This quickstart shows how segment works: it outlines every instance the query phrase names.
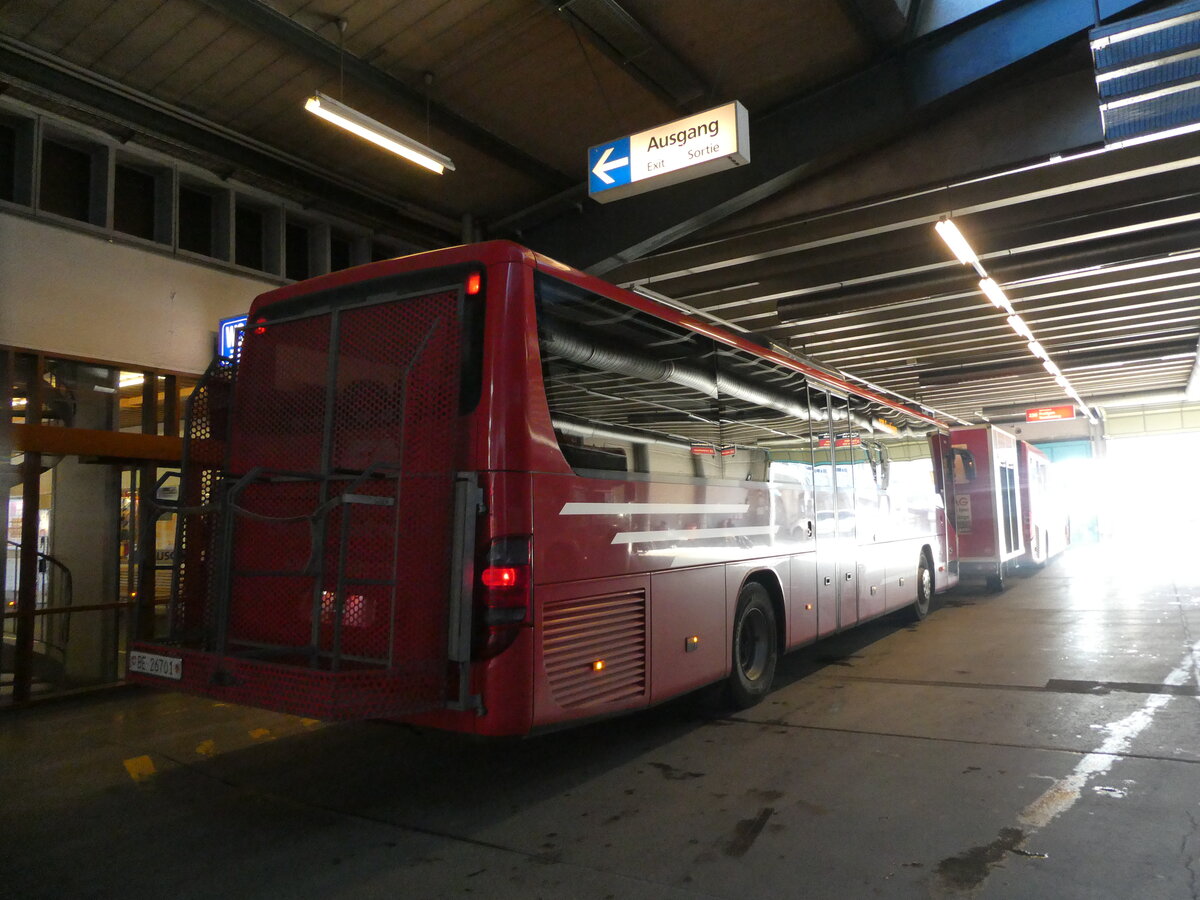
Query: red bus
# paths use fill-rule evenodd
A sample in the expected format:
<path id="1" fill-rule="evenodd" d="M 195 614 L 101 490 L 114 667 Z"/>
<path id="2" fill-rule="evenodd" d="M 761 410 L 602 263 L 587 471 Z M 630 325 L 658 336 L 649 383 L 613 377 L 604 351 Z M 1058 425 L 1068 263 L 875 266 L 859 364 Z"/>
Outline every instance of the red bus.
<path id="1" fill-rule="evenodd" d="M 1003 591 L 1005 575 L 1025 553 L 1022 525 L 1022 500 L 1018 472 L 1017 437 L 991 424 L 952 428 L 954 468 L 955 528 L 958 537 L 960 574 L 964 579 L 983 578 L 991 590 Z"/>
<path id="2" fill-rule="evenodd" d="M 1018 473 L 1021 495 L 1023 537 L 1026 551 L 1019 561 L 1021 566 L 1040 567 L 1065 549 L 1070 542 L 1070 529 L 1067 508 L 1055 489 L 1049 460 L 1044 453 L 1028 441 L 1018 440 L 1017 447 Z"/>
<path id="3" fill-rule="evenodd" d="M 936 592 L 957 581 L 948 522 L 950 441 L 940 423 L 801 361 L 503 241 L 428 252 L 342 271 L 266 293 L 254 301 L 239 360 L 216 360 L 191 401 L 168 639 L 135 645 L 128 660 L 131 680 L 318 718 L 390 718 L 479 734 L 506 735 L 641 708 L 722 680 L 736 706 L 751 706 L 770 689 L 778 654 L 902 607 L 923 619 Z"/>

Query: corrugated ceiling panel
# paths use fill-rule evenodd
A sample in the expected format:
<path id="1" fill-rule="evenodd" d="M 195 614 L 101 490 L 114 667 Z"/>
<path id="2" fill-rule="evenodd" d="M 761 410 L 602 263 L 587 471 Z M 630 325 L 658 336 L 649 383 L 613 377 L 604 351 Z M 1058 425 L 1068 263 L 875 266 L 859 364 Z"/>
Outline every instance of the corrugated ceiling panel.
<path id="1" fill-rule="evenodd" d="M 186 43 L 171 41 L 166 43 L 144 60 L 144 72 L 138 80 L 142 89 L 173 102 L 188 91 L 198 71 L 211 71 L 214 63 L 222 57 L 230 58 L 223 47 L 224 41 L 232 37 L 230 21 L 212 10 L 204 8 L 188 23 Z"/>
<path id="2" fill-rule="evenodd" d="M 708 80 L 717 93 L 714 104 L 738 98 L 753 112 L 762 111 L 810 87 L 851 71 L 869 58 L 871 51 L 849 21 L 837 0 L 808 0 L 802 3 L 761 2 L 749 7 L 732 6 L 725 0 L 690 0 L 686 3 L 664 3 L 653 0 L 625 0 L 623 6 Z"/>
<path id="3" fill-rule="evenodd" d="M 642 87 L 634 83 L 598 50 L 576 39 L 567 24 L 548 10 L 529 21 L 528 27 L 488 53 L 475 56 L 438 84 L 448 103 L 521 145 L 532 140 L 539 157 L 583 180 L 586 146 L 675 117 L 676 113 Z"/>
<path id="4" fill-rule="evenodd" d="M 93 21 L 112 4 L 109 0 L 75 0 L 68 2 L 37 4 L 17 1 L 0 8 L 0 22 L 5 22 L 4 29 L 8 34 L 9 17 L 18 12 L 15 7 L 35 8 L 46 6 L 45 16 L 37 24 L 35 33 L 38 46 L 50 52 L 58 52 L 78 39 L 91 26 Z"/>

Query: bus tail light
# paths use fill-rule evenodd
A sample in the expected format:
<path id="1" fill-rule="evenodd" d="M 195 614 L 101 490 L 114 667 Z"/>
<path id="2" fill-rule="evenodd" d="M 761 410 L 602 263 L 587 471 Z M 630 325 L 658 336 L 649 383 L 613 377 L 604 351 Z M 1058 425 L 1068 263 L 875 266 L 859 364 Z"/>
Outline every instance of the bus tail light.
<path id="1" fill-rule="evenodd" d="M 526 536 L 497 538 L 491 541 L 483 560 L 476 589 L 478 626 L 476 630 L 475 658 L 482 659 L 494 657 L 509 647 L 515 640 L 527 617 L 530 602 L 531 572 L 530 538 Z"/>

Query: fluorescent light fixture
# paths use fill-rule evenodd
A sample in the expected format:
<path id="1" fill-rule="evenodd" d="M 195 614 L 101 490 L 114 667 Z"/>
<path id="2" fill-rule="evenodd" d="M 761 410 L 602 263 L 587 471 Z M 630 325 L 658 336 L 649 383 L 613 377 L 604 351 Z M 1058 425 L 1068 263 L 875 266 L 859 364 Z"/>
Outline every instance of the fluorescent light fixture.
<path id="1" fill-rule="evenodd" d="M 948 219 L 942 219 L 936 223 L 935 229 L 959 261 L 965 265 L 977 265 L 979 261 L 975 252 L 953 222 Z"/>
<path id="2" fill-rule="evenodd" d="M 305 109 L 356 135 L 436 173 L 441 174 L 447 169 L 454 171 L 456 167 L 449 158 L 355 110 L 319 92 L 315 92 L 306 102 Z"/>
<path id="3" fill-rule="evenodd" d="M 988 277 L 982 279 L 979 283 L 979 288 L 995 306 L 1008 311 L 1013 315 L 1011 303 L 1000 286 L 992 278 Z"/>
<path id="4" fill-rule="evenodd" d="M 1040 360 L 1046 371 L 1053 377 L 1055 382 L 1083 411 L 1088 420 L 1093 424 L 1097 421 L 1056 363 L 1051 360 L 1046 349 L 1035 337 L 1029 325 L 1014 310 L 1011 302 L 1001 287 L 986 271 L 969 245 L 953 223 L 948 219 L 941 219 L 934 227 L 962 264 L 971 264 L 981 277 L 979 288 L 992 304 L 1007 313 L 1007 323 L 1016 334 L 1026 339 L 1030 353 Z M 1200 345 L 1198 345 L 1196 360 L 1191 380 L 1200 388 Z"/>
<path id="5" fill-rule="evenodd" d="M 1029 327 L 1019 315 L 1014 314 L 1008 317 L 1007 321 L 1011 328 L 1019 335 L 1030 341 L 1035 340 Z"/>

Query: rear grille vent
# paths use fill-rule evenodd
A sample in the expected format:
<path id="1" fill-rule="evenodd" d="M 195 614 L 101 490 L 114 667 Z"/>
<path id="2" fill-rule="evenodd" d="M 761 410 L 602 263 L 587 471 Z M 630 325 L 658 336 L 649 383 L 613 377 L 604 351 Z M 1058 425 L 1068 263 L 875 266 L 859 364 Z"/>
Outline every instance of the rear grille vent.
<path id="1" fill-rule="evenodd" d="M 569 708 L 607 704 L 646 695 L 646 608 L 644 591 L 572 599 L 546 605 L 544 618 L 544 662 L 553 698 L 560 707 Z M 598 672 L 596 666 L 601 660 L 604 665 Z"/>

